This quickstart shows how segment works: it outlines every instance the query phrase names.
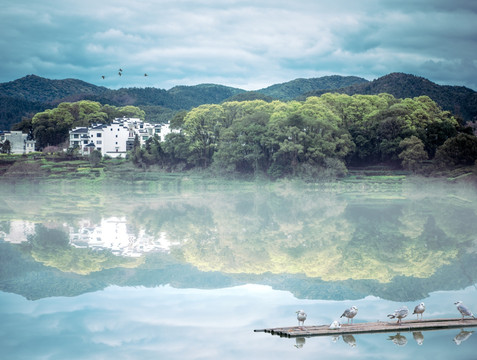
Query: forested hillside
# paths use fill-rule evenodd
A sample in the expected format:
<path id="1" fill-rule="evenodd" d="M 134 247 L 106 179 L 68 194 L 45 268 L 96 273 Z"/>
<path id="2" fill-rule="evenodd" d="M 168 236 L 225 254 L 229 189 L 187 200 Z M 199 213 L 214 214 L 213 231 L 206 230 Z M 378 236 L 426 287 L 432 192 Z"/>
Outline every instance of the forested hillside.
<path id="1" fill-rule="evenodd" d="M 304 79 L 296 79 L 285 83 L 273 85 L 264 89 L 258 90 L 258 92 L 279 100 L 293 100 L 309 92 L 316 91 L 327 91 L 341 88 L 357 84 L 364 84 L 368 82 L 368 80 L 359 77 L 351 76 L 342 76 L 334 75 L 332 76 L 326 76 L 318 78 Z"/>
<path id="2" fill-rule="evenodd" d="M 9 130 L 12 124 L 19 123 L 23 117 L 32 117 L 36 112 L 52 108 L 62 102 L 74 102 L 82 100 L 97 101 L 104 105 L 110 105 L 119 107 L 131 105 L 139 107 L 146 113 L 146 120 L 152 122 L 167 122 L 180 110 L 188 110 L 203 104 L 219 104 L 225 101 L 235 100 L 239 101 L 260 99 L 265 101 L 298 99 L 303 100 L 308 96 L 318 96 L 331 91 L 349 94 L 370 94 L 389 93 L 398 98 L 410 98 L 425 95 L 437 102 L 444 110 L 448 110 L 467 121 L 477 118 L 477 95 L 473 90 L 462 87 L 440 86 L 426 79 L 410 75 L 393 73 L 371 82 L 358 77 L 337 75 L 306 79 L 297 79 L 254 91 L 250 91 L 214 84 L 202 84 L 194 86 L 177 86 L 167 90 L 155 88 L 125 88 L 114 90 L 86 83 L 76 79 L 51 80 L 32 75 L 13 81 L 0 84 L 0 96 L 1 100 L 0 121 L 1 130 Z"/>
<path id="3" fill-rule="evenodd" d="M 438 85 L 424 78 L 412 75 L 399 73 L 393 73 L 369 82 L 356 84 L 338 89 L 332 91 L 350 95 L 358 94 L 369 95 L 376 95 L 382 93 L 388 93 L 397 98 L 411 98 L 425 95 L 429 97 L 440 105 L 445 110 L 451 111 L 452 113 L 466 121 L 477 121 L 477 92 L 465 87 L 457 86 L 444 86 Z M 326 90 L 313 90 L 301 96 L 301 99 L 311 96 L 318 96 L 330 91 Z"/>
<path id="4" fill-rule="evenodd" d="M 131 158 L 136 165 L 144 168 L 151 165 L 158 165 L 168 169 L 206 168 L 213 167 L 223 173 L 262 174 L 275 178 L 286 176 L 309 178 L 332 177 L 345 175 L 349 166 L 368 165 L 384 163 L 416 172 L 426 172 L 429 159 L 435 169 L 464 165 L 473 165 L 477 157 L 477 137 L 462 127 L 451 113 L 443 110 L 427 96 L 414 98 L 398 99 L 389 94 L 371 95 L 350 95 L 326 93 L 320 97 L 309 97 L 304 101 L 277 101 L 267 102 L 260 100 L 202 105 L 175 117 L 170 124 L 182 131 L 170 134 L 163 143 L 153 139 L 143 148 L 135 148 Z"/>

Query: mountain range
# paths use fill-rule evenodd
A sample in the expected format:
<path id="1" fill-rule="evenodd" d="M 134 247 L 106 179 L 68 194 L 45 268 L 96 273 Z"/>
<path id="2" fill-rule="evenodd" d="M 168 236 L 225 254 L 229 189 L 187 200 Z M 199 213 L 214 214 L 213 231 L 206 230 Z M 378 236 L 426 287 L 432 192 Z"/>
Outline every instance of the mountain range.
<path id="1" fill-rule="evenodd" d="M 176 112 L 193 108 L 202 104 L 220 103 L 224 101 L 236 100 L 238 101 L 260 99 L 267 101 L 278 100 L 286 101 L 295 99 L 302 100 L 309 96 L 318 96 L 327 92 L 335 92 L 347 94 L 370 94 L 388 93 L 398 98 L 405 98 L 426 95 L 438 103 L 444 110 L 448 110 L 465 121 L 477 121 L 477 92 L 471 89 L 459 86 L 445 86 L 434 83 L 427 79 L 413 75 L 400 73 L 392 73 L 372 81 L 360 77 L 335 75 L 308 79 L 297 79 L 258 90 L 251 91 L 215 84 L 201 84 L 193 86 L 176 86 L 168 90 L 153 88 L 123 88 L 114 90 L 75 79 L 52 80 L 33 75 L 29 75 L 13 81 L 0 84 L 0 130 L 10 129 L 11 125 L 20 122 L 23 117 L 30 117 L 37 112 L 57 106 L 60 102 L 86 100 L 92 100 L 115 106 L 135 105 L 146 111 L 146 121 L 157 122 L 164 122 L 170 119 Z"/>

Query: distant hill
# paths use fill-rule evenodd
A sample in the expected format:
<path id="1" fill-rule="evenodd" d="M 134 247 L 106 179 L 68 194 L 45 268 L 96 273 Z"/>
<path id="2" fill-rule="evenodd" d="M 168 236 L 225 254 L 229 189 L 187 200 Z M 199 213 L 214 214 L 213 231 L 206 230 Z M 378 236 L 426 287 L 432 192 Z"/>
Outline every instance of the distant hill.
<path id="1" fill-rule="evenodd" d="M 357 84 L 365 84 L 369 82 L 366 79 L 354 76 L 345 76 L 334 75 L 330 76 L 326 76 L 318 78 L 302 79 L 302 78 L 279 84 L 274 85 L 257 91 L 258 92 L 279 100 L 292 100 L 308 92 L 318 90 L 333 90 Z"/>
<path id="2" fill-rule="evenodd" d="M 475 91 L 464 87 L 452 86 L 440 86 L 424 78 L 406 74 L 393 73 L 370 82 L 360 77 L 335 75 L 308 79 L 297 79 L 255 91 L 246 91 L 241 89 L 215 84 L 201 84 L 193 86 L 177 86 L 167 90 L 155 88 L 124 88 L 113 90 L 74 79 L 52 80 L 33 75 L 29 75 L 17 80 L 0 84 L 0 130 L 9 130 L 11 125 L 21 121 L 22 117 L 29 117 L 38 112 L 55 106 L 61 102 L 67 101 L 72 102 L 86 99 L 116 106 L 135 105 L 146 111 L 146 120 L 153 122 L 165 122 L 180 110 L 188 110 L 199 105 L 217 103 L 234 100 L 238 101 L 259 99 L 270 101 L 277 99 L 285 101 L 295 99 L 302 100 L 309 96 L 318 96 L 329 91 L 351 94 L 376 94 L 387 92 L 398 98 L 414 97 L 427 94 L 444 109 L 450 111 L 466 120 L 477 119 L 477 96 Z"/>
<path id="3" fill-rule="evenodd" d="M 72 79 L 56 80 L 52 80 L 33 75 L 29 75 L 18 80 L 0 84 L 0 96 L 26 100 L 34 102 L 50 103 L 54 103 L 64 98 L 74 95 L 81 94 L 100 95 L 109 89 L 93 85 L 80 80 Z"/>
<path id="4" fill-rule="evenodd" d="M 442 109 L 447 110 L 467 121 L 477 121 L 477 92 L 465 87 L 459 86 L 443 86 L 432 82 L 425 78 L 403 73 L 392 73 L 369 82 L 357 84 L 333 90 L 335 92 L 351 95 L 357 94 L 374 95 L 381 93 L 388 93 L 397 98 L 410 98 L 427 95 L 442 107 Z M 314 90 L 304 94 L 299 98 L 303 99 L 309 96 L 320 96 L 329 90 Z"/>

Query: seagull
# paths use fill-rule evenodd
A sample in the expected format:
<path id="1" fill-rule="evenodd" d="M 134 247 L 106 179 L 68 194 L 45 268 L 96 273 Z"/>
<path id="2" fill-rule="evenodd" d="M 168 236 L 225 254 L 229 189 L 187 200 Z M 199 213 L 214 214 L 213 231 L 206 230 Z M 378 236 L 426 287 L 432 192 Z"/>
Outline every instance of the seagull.
<path id="1" fill-rule="evenodd" d="M 356 306 L 352 306 L 351 308 L 345 310 L 341 316 L 339 317 L 342 318 L 343 316 L 348 318 L 348 325 L 350 322 L 350 318 L 351 320 L 351 324 L 353 321 L 354 315 L 355 317 L 358 311 L 358 309 Z"/>
<path id="2" fill-rule="evenodd" d="M 339 321 L 335 320 L 330 324 L 329 329 L 332 330 L 340 329 L 341 327 L 341 325 Z"/>
<path id="3" fill-rule="evenodd" d="M 298 325 L 304 326 L 304 321 L 306 320 L 307 316 L 307 315 L 303 310 L 300 310 L 296 311 L 297 315 Z"/>
<path id="4" fill-rule="evenodd" d="M 124 71 L 120 68 L 119 71 L 120 72 Z"/>
<path id="5" fill-rule="evenodd" d="M 462 320 L 464 320 L 464 316 L 470 316 L 475 319 L 475 317 L 471 311 L 461 302 L 463 301 L 459 301 L 455 302 L 455 306 L 456 305 L 458 310 L 461 314 L 462 316 Z"/>
<path id="6" fill-rule="evenodd" d="M 117 75 L 122 76 L 122 73 L 120 72 L 117 73 L 119 74 Z"/>
<path id="7" fill-rule="evenodd" d="M 425 310 L 425 305 L 422 301 L 421 303 L 417 305 L 414 309 L 413 315 L 414 314 L 418 315 L 417 316 L 417 319 L 419 319 L 419 313 L 421 316 L 421 321 L 422 319 L 423 313 Z"/>
<path id="8" fill-rule="evenodd" d="M 146 77 L 149 75 L 146 73 L 143 75 Z"/>
<path id="9" fill-rule="evenodd" d="M 408 308 L 406 306 L 402 306 L 402 307 L 396 310 L 395 310 L 393 314 L 388 314 L 387 316 L 391 319 L 397 318 L 398 319 L 397 324 L 401 325 L 401 320 L 407 316 L 409 312 Z"/>
<path id="10" fill-rule="evenodd" d="M 100 76 L 103 78 L 101 79 L 105 79 L 105 76 L 104 75 Z"/>

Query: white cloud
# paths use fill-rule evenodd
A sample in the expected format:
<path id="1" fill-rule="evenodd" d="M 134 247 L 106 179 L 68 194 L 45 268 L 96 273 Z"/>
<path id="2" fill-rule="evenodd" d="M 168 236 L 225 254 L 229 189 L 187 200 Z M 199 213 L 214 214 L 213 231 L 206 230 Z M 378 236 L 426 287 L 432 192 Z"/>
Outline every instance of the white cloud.
<path id="1" fill-rule="evenodd" d="M 112 74 L 120 66 L 125 68 L 124 77 L 109 77 L 107 87 L 152 86 L 168 88 L 174 85 L 221 81 L 225 85 L 243 84 L 248 89 L 256 89 L 296 78 L 335 74 L 360 76 L 371 79 L 396 71 L 411 72 L 434 81 L 463 84 L 477 89 L 477 75 L 473 63 L 477 48 L 476 7 L 459 0 L 451 7 L 447 1 L 357 1 L 337 0 L 332 2 L 288 1 L 223 1 L 213 0 L 191 1 L 100 1 L 85 0 L 81 2 L 50 0 L 41 2 L 25 1 L 20 4 L 12 0 L 7 0 L 0 15 L 0 43 L 5 50 L 0 55 L 0 81 L 10 81 L 35 71 L 37 75 L 53 78 L 77 77 L 83 80 L 103 85 L 99 80 L 102 73 Z M 147 85 L 138 77 L 147 71 L 151 73 Z M 77 69 L 77 73 L 71 74 L 71 68 Z M 452 69 L 453 73 L 443 73 Z"/>

